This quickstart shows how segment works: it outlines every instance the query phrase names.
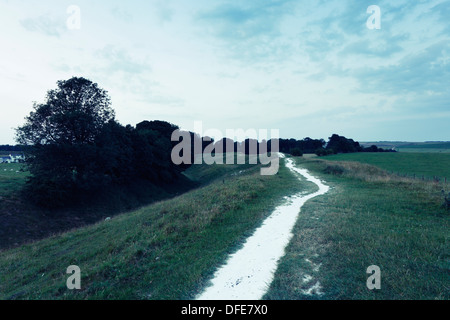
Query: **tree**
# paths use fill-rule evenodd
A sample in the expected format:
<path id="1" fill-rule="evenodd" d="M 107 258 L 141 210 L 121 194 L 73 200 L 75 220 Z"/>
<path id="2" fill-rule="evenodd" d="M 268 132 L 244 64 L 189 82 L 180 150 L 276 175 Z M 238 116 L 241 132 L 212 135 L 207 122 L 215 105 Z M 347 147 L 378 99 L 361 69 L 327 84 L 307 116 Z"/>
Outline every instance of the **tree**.
<path id="1" fill-rule="evenodd" d="M 362 148 L 358 142 L 356 142 L 352 139 L 348 139 L 343 136 L 340 136 L 336 134 L 333 134 L 329 139 L 326 149 L 331 149 L 336 153 L 347 153 L 358 152 L 362 151 Z"/>
<path id="2" fill-rule="evenodd" d="M 91 163 L 91 171 L 89 175 L 92 179 L 97 179 L 93 185 L 124 184 L 128 183 L 136 177 L 135 170 L 133 163 L 135 159 L 136 153 L 133 147 L 134 139 L 134 128 L 129 125 L 125 127 L 112 120 L 103 126 L 102 130 L 95 140 L 95 144 L 96 154 L 95 158 Z"/>
<path id="3" fill-rule="evenodd" d="M 171 154 L 172 148 L 178 143 L 171 141 L 172 132 L 180 128 L 178 126 L 164 121 L 157 120 L 155 121 L 142 121 L 136 125 L 135 135 L 136 147 L 136 159 L 135 166 L 140 176 L 159 184 L 160 182 L 171 183 L 178 178 L 182 168 L 174 164 L 171 159 Z"/>
<path id="4" fill-rule="evenodd" d="M 92 188 L 98 179 L 94 179 L 94 173 L 97 174 L 94 163 L 97 155 L 96 139 L 103 131 L 105 125 L 114 120 L 114 112 L 110 106 L 110 99 L 107 92 L 94 83 L 84 78 L 74 77 L 68 80 L 58 81 L 57 88 L 48 91 L 45 103 L 41 104 L 33 103 L 34 110 L 28 116 L 24 125 L 16 129 L 16 141 L 25 146 L 28 167 L 32 175 L 29 181 L 30 194 L 34 196 L 38 202 L 57 204 L 64 203 L 65 199 L 71 196 L 75 190 Z"/>
<path id="5" fill-rule="evenodd" d="M 49 90 L 47 94 L 47 101 L 43 104 L 34 104 L 34 111 L 26 119 L 26 124 L 17 130 L 17 138 L 18 142 L 24 145 L 55 144 L 59 145 L 64 144 L 76 144 L 93 143 L 96 135 L 100 132 L 103 125 L 109 121 L 114 119 L 114 112 L 110 106 L 110 99 L 106 91 L 98 87 L 98 85 L 84 78 L 74 77 L 70 79 L 57 82 L 58 88 L 53 90 Z"/>

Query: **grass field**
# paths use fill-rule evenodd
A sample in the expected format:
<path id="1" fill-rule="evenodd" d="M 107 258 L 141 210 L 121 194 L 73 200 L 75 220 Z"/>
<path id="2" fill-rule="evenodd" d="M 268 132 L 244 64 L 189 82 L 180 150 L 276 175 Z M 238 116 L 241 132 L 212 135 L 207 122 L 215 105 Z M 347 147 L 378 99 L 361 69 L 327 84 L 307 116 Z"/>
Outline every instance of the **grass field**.
<path id="1" fill-rule="evenodd" d="M 23 166 L 22 164 L 14 163 L 10 164 L 2 163 L 0 165 L 0 197 L 15 197 L 24 185 L 26 178 L 29 173 L 22 171 Z"/>
<path id="2" fill-rule="evenodd" d="M 400 152 L 431 152 L 446 153 L 450 153 L 450 142 L 430 142 L 428 143 L 414 143 L 402 145 L 397 148 Z"/>
<path id="3" fill-rule="evenodd" d="M 360 144 L 364 146 L 368 147 L 372 145 L 376 145 L 381 148 L 388 149 L 394 148 L 400 152 L 413 152 L 450 153 L 450 142 L 404 142 L 386 141 L 384 142 L 364 142 Z"/>
<path id="4" fill-rule="evenodd" d="M 191 299 L 204 287 L 214 271 L 272 211 L 288 195 L 302 191 L 315 192 L 315 186 L 292 175 L 281 161 L 280 172 L 274 176 L 260 176 L 258 166 L 241 165 L 209 166 L 194 166 L 185 174 L 204 185 L 172 199 L 162 201 L 95 224 L 12 249 L 0 251 L 0 299 Z M 330 192 L 306 203 L 301 210 L 293 236 L 265 298 L 272 299 L 450 299 L 450 259 L 448 247 L 449 212 L 442 207 L 441 184 L 426 181 L 406 179 L 360 161 L 339 161 L 338 156 L 320 158 L 296 159 L 299 166 L 305 167 L 331 187 Z M 66 267 L 77 264 L 81 269 L 81 290 L 71 291 L 66 288 Z M 367 268 L 371 265 L 378 265 L 381 270 L 381 290 L 369 291 L 366 286 Z M 401 167 L 402 158 L 391 158 L 384 163 Z M 430 161 L 428 170 L 442 170 L 442 164 Z M 421 158 L 409 158 L 410 163 L 416 163 L 415 171 L 419 172 Z"/>
<path id="5" fill-rule="evenodd" d="M 448 250 L 449 242 L 449 212 L 443 208 L 439 185 L 433 183 L 411 180 L 389 175 L 377 168 L 355 162 L 349 163 L 332 162 L 322 160 L 302 161 L 300 165 L 306 167 L 326 181 L 332 188 L 330 192 L 305 204 L 300 215 L 294 231 L 294 236 L 281 262 L 274 281 L 265 297 L 267 299 L 381 299 L 385 300 L 422 299 L 450 299 L 450 255 Z M 368 276 L 366 269 L 373 264 L 381 268 L 381 289 L 372 291 L 367 288 L 366 283 Z M 317 283 L 316 290 L 311 290 Z"/>
<path id="6" fill-rule="evenodd" d="M 324 159 L 332 161 L 355 161 L 374 165 L 390 172 L 404 174 L 411 176 L 415 174 L 417 178 L 425 177 L 432 178 L 436 176 L 441 178 L 446 177 L 448 182 L 450 182 L 450 153 L 420 153 L 422 152 L 410 153 L 399 152 L 395 153 L 353 153 L 332 155 L 324 158 Z"/>

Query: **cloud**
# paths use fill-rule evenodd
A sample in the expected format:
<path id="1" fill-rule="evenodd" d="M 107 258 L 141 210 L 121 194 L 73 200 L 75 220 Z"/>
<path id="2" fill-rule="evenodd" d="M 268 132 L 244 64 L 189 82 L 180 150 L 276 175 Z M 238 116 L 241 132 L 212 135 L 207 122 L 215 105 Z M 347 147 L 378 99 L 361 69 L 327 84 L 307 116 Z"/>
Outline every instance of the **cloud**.
<path id="1" fill-rule="evenodd" d="M 384 59 L 391 57 L 396 53 L 402 52 L 404 49 L 402 46 L 402 42 L 406 42 L 407 38 L 406 36 L 390 36 L 388 37 L 378 37 L 370 39 L 364 38 L 360 38 L 354 41 L 349 42 L 343 46 L 341 50 L 337 54 L 344 58 L 350 56 L 359 56 Z"/>
<path id="2" fill-rule="evenodd" d="M 265 1 L 225 2 L 214 7 L 202 10 L 196 14 L 195 21 L 203 28 L 206 34 L 214 39 L 215 44 L 219 46 L 222 52 L 234 59 L 241 60 L 247 62 L 256 62 L 262 60 L 271 60 L 278 59 L 288 53 L 290 45 L 282 36 L 281 24 L 285 15 L 291 15 L 294 4 L 293 0 L 286 0 L 282 1 Z"/>
<path id="3" fill-rule="evenodd" d="M 131 23 L 133 20 L 133 15 L 126 10 L 117 6 L 111 9 L 111 13 L 113 16 L 115 18 L 119 20 L 127 23 Z"/>
<path id="4" fill-rule="evenodd" d="M 64 20 L 60 19 L 56 19 L 48 15 L 42 15 L 37 17 L 31 18 L 27 18 L 20 21 L 20 24 L 27 30 L 31 32 L 37 32 L 48 36 L 55 37 L 59 37 L 67 30 L 66 25 Z"/>
<path id="5" fill-rule="evenodd" d="M 258 36 L 265 35 L 276 34 L 277 32 L 276 25 L 280 18 L 279 15 L 276 14 L 266 6 L 249 6 L 243 7 L 236 4 L 227 4 L 229 3 L 220 5 L 213 9 L 199 14 L 198 19 L 212 24 L 211 31 L 217 36 L 224 39 L 231 39 L 232 41 L 247 40 Z"/>
<path id="6" fill-rule="evenodd" d="M 366 28 L 365 22 L 369 15 L 365 12 L 366 4 L 353 2 L 339 3 L 335 2 L 327 6 L 324 2 L 318 2 L 316 8 L 312 7 L 305 13 L 307 17 L 306 28 L 300 32 L 299 49 L 309 60 L 315 72 L 311 73 L 308 79 L 312 81 L 321 81 L 330 76 L 355 78 L 359 84 L 354 91 L 361 93 L 372 93 L 395 97 L 402 95 L 419 98 L 423 95 L 428 96 L 427 92 L 435 92 L 436 96 L 428 97 L 434 99 L 441 94 L 447 96 L 448 92 L 447 85 L 450 79 L 449 57 L 450 49 L 450 36 L 442 21 L 443 12 L 448 12 L 449 6 L 435 1 L 414 3 L 406 2 L 392 2 L 380 1 L 382 17 L 381 30 L 370 30 Z M 312 14 L 319 7 L 324 8 L 318 14 Z"/>
<path id="7" fill-rule="evenodd" d="M 417 52 L 412 52 L 406 55 L 395 64 L 375 69 L 368 66 L 354 71 L 353 75 L 361 79 L 362 90 L 369 91 L 377 91 L 384 94 L 423 94 L 430 90 L 440 92 L 449 92 L 448 83 L 450 79 L 449 57 L 450 49 L 450 43 L 445 39 Z"/>
<path id="8" fill-rule="evenodd" d="M 99 60 L 103 66 L 98 69 L 109 75 L 119 73 L 137 75 L 150 72 L 151 71 L 151 67 L 148 62 L 144 61 L 138 61 L 129 54 L 125 49 L 117 47 L 113 45 L 107 45 L 101 49 L 96 52 L 96 56 Z"/>
<path id="9" fill-rule="evenodd" d="M 156 2 L 155 7 L 156 13 L 160 23 L 162 23 L 171 21 L 175 12 L 173 8 L 170 6 L 170 2 L 167 0 L 160 0 Z"/>
<path id="10" fill-rule="evenodd" d="M 439 3 L 435 5 L 432 9 L 439 13 L 439 22 L 446 28 L 442 31 L 445 33 L 450 33 L 450 24 L 448 18 L 450 15 L 450 2 L 448 1 L 444 1 L 441 3 Z"/>

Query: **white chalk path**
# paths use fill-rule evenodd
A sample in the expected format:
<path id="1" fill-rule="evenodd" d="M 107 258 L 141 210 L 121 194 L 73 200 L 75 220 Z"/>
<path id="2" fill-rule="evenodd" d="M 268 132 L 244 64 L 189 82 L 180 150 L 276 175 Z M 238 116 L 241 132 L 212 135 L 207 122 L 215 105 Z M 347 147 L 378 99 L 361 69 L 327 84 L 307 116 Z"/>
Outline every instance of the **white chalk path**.
<path id="1" fill-rule="evenodd" d="M 296 222 L 300 209 L 307 200 L 326 193 L 330 189 L 318 179 L 309 174 L 306 169 L 300 169 L 295 167 L 292 159 L 286 158 L 286 166 L 292 171 L 298 173 L 319 187 L 319 191 L 306 195 L 300 193 L 288 198 L 290 203 L 277 207 L 273 212 L 244 244 L 242 248 L 230 256 L 225 265 L 218 269 L 214 275 L 211 286 L 206 288 L 204 292 L 197 296 L 196 300 L 258 300 L 262 298 L 272 281 L 279 259 L 284 256 L 285 249 L 292 237 L 292 230 Z M 285 157 L 281 153 L 279 157 Z"/>

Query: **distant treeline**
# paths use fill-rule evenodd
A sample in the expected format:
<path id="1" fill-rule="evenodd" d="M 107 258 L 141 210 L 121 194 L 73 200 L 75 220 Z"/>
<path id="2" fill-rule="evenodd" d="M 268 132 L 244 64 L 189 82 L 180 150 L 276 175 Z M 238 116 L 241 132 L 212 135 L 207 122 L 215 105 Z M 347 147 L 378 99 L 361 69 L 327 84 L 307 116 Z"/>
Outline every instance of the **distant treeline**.
<path id="1" fill-rule="evenodd" d="M 325 148 L 318 148 L 315 152 L 318 156 L 322 156 L 331 154 L 344 153 L 367 152 L 395 152 L 395 150 L 378 148 L 375 144 L 369 147 L 365 147 L 361 146 L 359 142 L 354 141 L 353 139 L 349 139 L 343 136 L 340 136 L 334 133 L 330 138 Z"/>
<path id="2" fill-rule="evenodd" d="M 378 148 L 375 144 L 369 147 L 361 147 L 360 143 L 346 137 L 333 134 L 327 142 L 323 139 L 314 139 L 307 137 L 301 140 L 293 139 L 278 139 L 278 148 L 279 152 L 290 154 L 294 156 L 301 156 L 306 153 L 322 156 L 333 154 L 342 153 L 371 152 L 395 152 L 395 150 Z M 218 150 L 217 146 L 221 144 L 220 150 L 224 152 L 241 152 L 247 154 L 254 154 L 267 151 L 272 151 L 273 140 L 265 141 L 260 142 L 254 139 L 247 139 L 242 142 L 236 142 L 229 138 L 225 138 L 213 143 L 215 150 Z M 191 141 L 203 139 L 191 132 Z M 203 148 L 211 142 L 202 141 Z"/>
<path id="3" fill-rule="evenodd" d="M 320 156 L 341 153 L 368 152 L 394 152 L 396 150 L 379 148 L 375 145 L 368 147 L 362 147 L 358 141 L 334 134 L 329 139 L 328 143 L 323 139 L 312 139 L 307 137 L 301 140 L 279 138 L 279 152 L 290 154 L 296 156 L 301 156 L 306 153 L 312 154 L 314 153 Z M 214 142 L 214 149 L 218 150 L 218 145 L 222 143 L 222 147 L 223 152 L 240 152 L 248 154 L 253 153 L 250 147 L 252 144 L 256 146 L 256 153 L 260 152 L 260 142 L 254 139 L 247 139 L 242 142 L 237 142 L 229 138 L 225 138 L 215 142 L 211 137 L 200 137 L 197 133 L 189 132 L 191 137 L 192 163 L 195 155 L 194 143 L 200 143 L 202 147 L 200 149 L 202 153 L 207 146 Z M 171 134 L 171 130 L 179 129 L 177 126 L 164 121 L 144 121 L 136 126 L 137 131 L 147 126 L 151 130 L 157 129 L 166 135 Z M 9 152 L 23 152 L 25 147 L 21 145 L 0 145 L 0 151 Z M 272 141 L 262 142 L 267 144 L 267 149 L 270 153 Z"/>

